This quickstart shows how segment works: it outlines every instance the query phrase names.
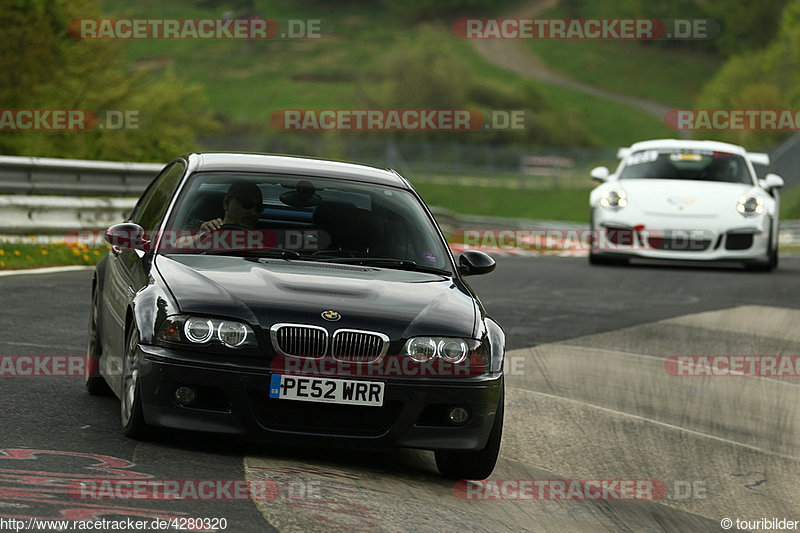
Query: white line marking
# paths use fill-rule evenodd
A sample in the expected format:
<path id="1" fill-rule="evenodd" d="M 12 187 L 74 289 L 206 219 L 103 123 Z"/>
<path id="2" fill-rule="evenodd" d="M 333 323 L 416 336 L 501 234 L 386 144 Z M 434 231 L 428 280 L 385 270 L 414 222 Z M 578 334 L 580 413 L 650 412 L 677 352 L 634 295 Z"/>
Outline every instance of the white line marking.
<path id="1" fill-rule="evenodd" d="M 95 266 L 85 265 L 76 265 L 74 266 L 49 267 L 33 269 L 19 270 L 0 271 L 0 277 L 11 276 L 16 275 L 57 273 L 75 271 L 95 269 Z"/>
<path id="2" fill-rule="evenodd" d="M 606 352 L 610 353 L 655 360 L 662 362 L 666 361 L 667 357 L 662 357 L 645 354 L 634 353 L 611 349 L 588 347 L 570 344 L 550 343 L 550 345 L 557 346 L 564 346 L 581 350 Z M 800 387 L 800 384 L 787 381 L 782 379 L 763 376 L 750 376 L 742 373 L 739 377 L 744 377 L 765 380 L 771 382 L 794 387 Z M 707 357 L 711 357 L 715 354 L 708 354 Z M 547 346 L 547 344 L 537 346 L 536 347 Z"/>
<path id="3" fill-rule="evenodd" d="M 590 403 L 582 401 L 519 387 L 515 387 L 510 385 L 510 387 L 534 394 L 540 395 L 555 399 L 562 400 L 595 408 L 599 410 L 651 423 L 668 428 L 707 438 L 757 451 L 769 455 L 793 461 L 800 461 L 800 457 L 794 457 L 767 450 L 754 446 L 708 434 L 640 416 L 616 410 Z"/>

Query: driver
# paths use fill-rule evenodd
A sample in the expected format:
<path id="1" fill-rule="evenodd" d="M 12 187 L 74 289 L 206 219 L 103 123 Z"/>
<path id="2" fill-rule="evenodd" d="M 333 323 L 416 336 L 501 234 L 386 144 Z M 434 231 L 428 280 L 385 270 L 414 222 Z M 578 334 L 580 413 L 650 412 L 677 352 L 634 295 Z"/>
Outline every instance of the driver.
<path id="1" fill-rule="evenodd" d="M 223 200 L 224 218 L 216 218 L 205 222 L 199 226 L 201 230 L 210 232 L 220 229 L 254 229 L 263 210 L 263 198 L 260 188 L 254 183 L 241 182 L 232 184 Z"/>
<path id="2" fill-rule="evenodd" d="M 710 176 L 711 180 L 725 182 L 734 181 L 736 163 L 732 161 L 727 161 L 723 159 L 716 162 L 712 167 Z"/>
<path id="3" fill-rule="evenodd" d="M 255 228 L 264 207 L 262 192 L 256 183 L 240 182 L 231 185 L 223 201 L 224 217 L 212 219 L 202 223 L 198 235 L 181 237 L 176 243 L 176 248 L 190 248 L 195 247 L 201 238 L 217 230 L 251 230 Z"/>

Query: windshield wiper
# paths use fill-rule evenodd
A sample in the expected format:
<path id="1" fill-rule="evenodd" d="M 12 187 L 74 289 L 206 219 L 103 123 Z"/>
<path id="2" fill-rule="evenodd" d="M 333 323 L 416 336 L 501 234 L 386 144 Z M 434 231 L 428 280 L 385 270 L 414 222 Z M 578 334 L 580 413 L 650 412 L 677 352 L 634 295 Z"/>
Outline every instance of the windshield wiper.
<path id="1" fill-rule="evenodd" d="M 255 259 L 267 257 L 273 257 L 285 259 L 298 259 L 302 256 L 298 251 L 279 248 L 270 248 L 261 250 L 242 249 L 238 250 L 234 249 L 226 250 L 206 250 L 199 253 L 203 255 L 227 255 Z"/>
<path id="2" fill-rule="evenodd" d="M 411 260 L 406 260 L 390 258 L 364 257 L 343 257 L 339 258 L 327 258 L 320 261 L 332 263 L 340 263 L 389 268 L 430 273 L 450 276 L 451 272 L 445 269 L 421 265 Z"/>

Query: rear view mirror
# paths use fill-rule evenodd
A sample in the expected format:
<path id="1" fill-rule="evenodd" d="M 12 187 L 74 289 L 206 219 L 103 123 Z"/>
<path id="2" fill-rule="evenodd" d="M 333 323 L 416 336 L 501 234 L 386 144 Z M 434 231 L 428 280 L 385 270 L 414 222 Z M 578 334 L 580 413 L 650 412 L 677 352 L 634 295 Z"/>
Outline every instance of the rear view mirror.
<path id="1" fill-rule="evenodd" d="M 768 173 L 764 179 L 759 181 L 761 185 L 765 190 L 770 190 L 783 187 L 784 185 L 784 181 L 779 175 L 772 173 Z"/>
<path id="2" fill-rule="evenodd" d="M 144 229 L 139 225 L 132 223 L 122 223 L 113 226 L 108 229 L 105 234 L 105 240 L 114 247 L 121 249 L 127 249 L 148 250 L 151 242 L 144 238 Z"/>
<path id="3" fill-rule="evenodd" d="M 495 260 L 487 254 L 483 252 L 475 250 L 467 250 L 462 253 L 459 259 L 459 271 L 463 276 L 470 275 L 476 275 L 485 274 L 493 271 L 496 266 Z"/>
<path id="4" fill-rule="evenodd" d="M 590 174 L 592 178 L 597 181 L 604 182 L 608 179 L 609 175 L 609 171 L 607 167 L 603 166 L 599 166 L 601 167 L 596 167 L 592 169 Z"/>

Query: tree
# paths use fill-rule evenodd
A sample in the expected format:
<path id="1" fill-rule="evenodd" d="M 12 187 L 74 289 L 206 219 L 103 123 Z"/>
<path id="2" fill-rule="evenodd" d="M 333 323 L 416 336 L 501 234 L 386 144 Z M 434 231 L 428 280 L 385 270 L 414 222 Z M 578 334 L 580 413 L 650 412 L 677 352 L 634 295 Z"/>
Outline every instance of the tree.
<path id="1" fill-rule="evenodd" d="M 590 145 L 594 142 L 585 126 L 568 110 L 554 110 L 534 80 L 527 80 L 511 85 L 477 74 L 457 51 L 457 44 L 448 32 L 433 26 L 423 26 L 413 41 L 403 39 L 385 54 L 382 71 L 378 73 L 381 82 L 362 87 L 369 107 L 391 109 L 473 109 L 481 112 L 486 121 L 491 112 L 525 111 L 526 131 L 510 130 L 487 130 L 462 135 L 459 140 L 466 142 L 505 144 L 509 143 L 570 146 L 577 145 Z M 426 132 L 422 133 L 398 133 L 409 138 L 419 137 L 453 140 L 452 132 Z"/>
<path id="2" fill-rule="evenodd" d="M 800 107 L 800 0 L 793 0 L 784 7 L 780 29 L 768 46 L 761 50 L 745 52 L 731 57 L 704 88 L 699 98 L 697 107 L 713 109 L 790 109 Z M 741 131 L 714 133 L 713 137 L 723 140 L 753 146 L 766 146 L 774 144 L 787 133 Z"/>
<path id="3" fill-rule="evenodd" d="M 105 110 L 134 111 L 141 117 L 137 129 L 76 131 L 0 131 L 0 152 L 9 155 L 22 155 L 119 160 L 147 160 L 162 161 L 195 148 L 195 138 L 199 133 L 212 130 L 216 125 L 205 105 L 203 94 L 199 87 L 184 84 L 170 71 L 145 70 L 133 71 L 125 66 L 123 43 L 109 40 L 76 40 L 67 35 L 67 25 L 71 19 L 100 17 L 95 0 L 7 0 L 8 5 L 0 13 L 0 27 L 4 28 L 0 50 L 0 69 L 5 75 L 0 78 L 3 109 L 81 109 L 101 112 Z"/>

